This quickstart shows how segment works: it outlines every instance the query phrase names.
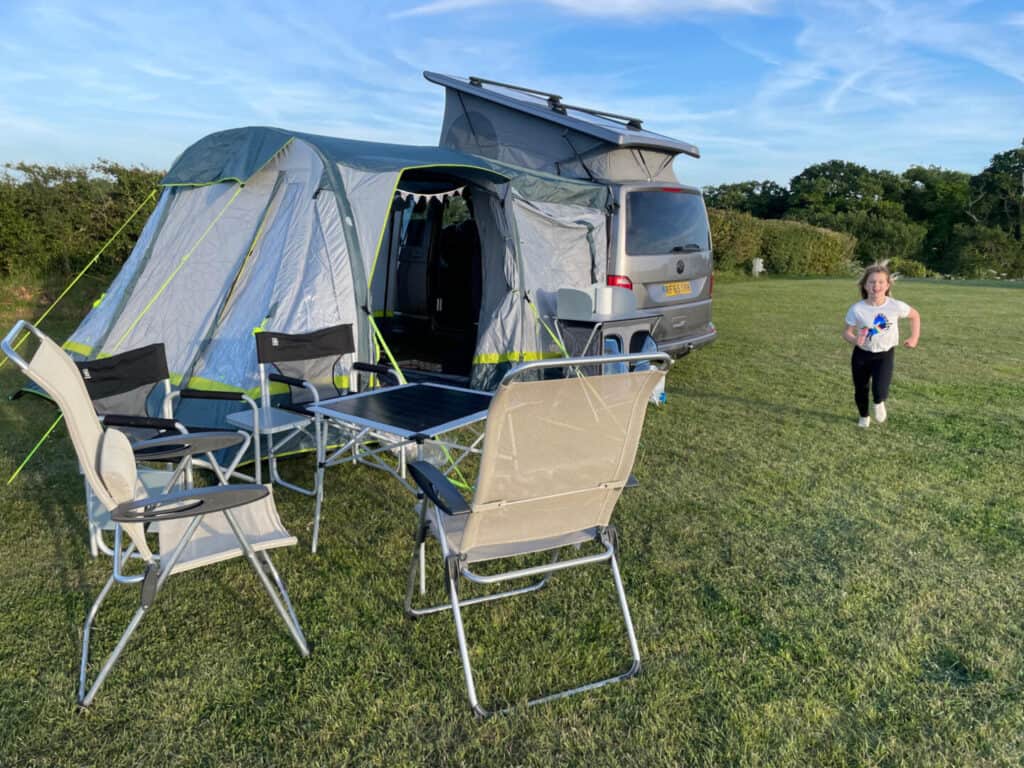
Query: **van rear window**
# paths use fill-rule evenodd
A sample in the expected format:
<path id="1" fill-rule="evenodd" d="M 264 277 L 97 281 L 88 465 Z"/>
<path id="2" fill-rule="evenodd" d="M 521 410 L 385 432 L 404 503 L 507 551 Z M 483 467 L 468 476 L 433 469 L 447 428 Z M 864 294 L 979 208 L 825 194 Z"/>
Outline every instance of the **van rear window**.
<path id="1" fill-rule="evenodd" d="M 710 242 L 707 215 L 701 195 L 684 190 L 662 189 L 646 189 L 626 193 L 626 252 L 630 255 L 660 255 L 710 249 Z"/>

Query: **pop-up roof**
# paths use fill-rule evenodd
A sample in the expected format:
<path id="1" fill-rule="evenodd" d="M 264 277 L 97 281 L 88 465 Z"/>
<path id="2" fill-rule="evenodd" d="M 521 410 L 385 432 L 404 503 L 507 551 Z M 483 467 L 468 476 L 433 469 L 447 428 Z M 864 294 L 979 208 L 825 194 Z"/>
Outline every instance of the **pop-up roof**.
<path id="1" fill-rule="evenodd" d="M 645 130 L 640 119 L 565 103 L 559 95 L 476 77 L 462 78 L 425 71 L 424 78 L 446 88 L 446 108 L 439 145 L 465 151 L 524 167 L 574 178 L 603 181 L 676 181 L 671 161 L 680 153 L 699 158 L 699 150 L 694 145 Z"/>

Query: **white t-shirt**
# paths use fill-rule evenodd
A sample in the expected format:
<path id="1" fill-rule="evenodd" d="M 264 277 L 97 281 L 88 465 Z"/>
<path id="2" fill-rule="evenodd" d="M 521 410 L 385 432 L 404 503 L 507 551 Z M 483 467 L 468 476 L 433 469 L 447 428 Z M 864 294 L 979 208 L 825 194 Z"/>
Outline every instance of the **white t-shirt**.
<path id="1" fill-rule="evenodd" d="M 857 346 L 869 352 L 884 352 L 898 345 L 899 341 L 898 320 L 909 316 L 912 308 L 904 302 L 888 297 L 881 306 L 874 306 L 863 300 L 851 306 L 846 315 L 845 321 L 847 325 L 856 327 L 858 331 Z"/>

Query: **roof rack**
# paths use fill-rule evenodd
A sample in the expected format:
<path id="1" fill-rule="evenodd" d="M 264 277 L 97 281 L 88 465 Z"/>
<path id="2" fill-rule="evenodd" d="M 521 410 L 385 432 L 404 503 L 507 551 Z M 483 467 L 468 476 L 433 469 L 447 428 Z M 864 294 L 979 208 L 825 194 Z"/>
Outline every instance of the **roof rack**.
<path id="1" fill-rule="evenodd" d="M 643 130 L 643 124 L 641 119 L 580 106 L 565 104 L 559 95 L 517 85 L 487 79 L 475 76 L 469 76 L 468 80 L 470 85 L 481 87 L 488 85 L 496 86 L 542 97 L 546 100 L 550 109 L 565 116 L 568 110 L 572 110 L 622 123 L 628 128 L 636 130 Z"/>

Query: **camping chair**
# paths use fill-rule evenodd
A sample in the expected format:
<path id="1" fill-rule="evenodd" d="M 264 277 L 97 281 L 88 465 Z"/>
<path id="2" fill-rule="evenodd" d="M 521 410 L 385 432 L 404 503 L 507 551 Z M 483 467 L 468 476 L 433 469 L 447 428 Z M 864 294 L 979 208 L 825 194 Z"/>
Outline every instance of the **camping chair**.
<path id="1" fill-rule="evenodd" d="M 303 656 L 310 653 L 285 588 L 266 550 L 297 543 L 282 526 L 269 488 L 255 483 L 192 489 L 151 496 L 139 482 L 132 445 L 126 435 L 115 428 L 104 430 L 92 407 L 84 382 L 71 358 L 50 339 L 27 322 L 19 321 L 0 344 L 4 352 L 23 372 L 53 398 L 63 415 L 78 459 L 91 491 L 106 509 L 115 525 L 111 575 L 88 612 L 83 632 L 78 702 L 88 707 L 169 576 L 243 555 L 249 560 Z M 141 585 L 140 603 L 115 647 L 87 689 L 87 671 L 91 629 L 103 601 L 116 583 Z M 13 340 L 26 331 L 36 338 L 39 346 L 28 362 L 13 350 Z M 150 446 L 166 449 L 171 440 L 187 444 L 188 436 L 177 435 L 148 441 Z M 123 567 L 132 560 L 144 561 L 143 573 L 127 574 Z M 145 527 L 156 528 L 159 545 L 157 553 L 150 548 Z"/>
<path id="2" fill-rule="evenodd" d="M 284 480 L 278 470 L 277 459 L 288 450 L 302 450 L 302 438 L 313 441 L 314 446 L 321 446 L 321 430 L 342 428 L 324 419 L 309 408 L 323 400 L 338 397 L 359 389 L 359 382 L 353 379 L 361 373 L 370 374 L 382 383 L 396 383 L 388 367 L 353 362 L 349 368 L 351 378 L 342 375 L 342 358 L 354 352 L 355 346 L 351 324 L 344 324 L 299 334 L 262 331 L 256 334 L 256 341 L 261 400 L 257 413 L 240 412 L 228 417 L 229 422 L 264 438 L 271 482 L 305 495 L 315 497 L 314 527 L 311 550 L 316 553 L 323 496 L 324 467 L 318 459 L 311 488 Z M 271 390 L 274 383 L 286 385 L 286 394 L 272 396 Z M 252 428 L 254 417 L 258 426 Z"/>
<path id="3" fill-rule="evenodd" d="M 147 443 L 146 448 L 135 451 L 138 461 L 177 460 L 177 465 L 170 469 L 160 469 L 150 466 L 139 466 L 139 478 L 151 493 L 167 492 L 173 487 L 190 487 L 193 463 L 210 468 L 222 485 L 232 476 L 260 483 L 258 453 L 254 478 L 236 472 L 252 441 L 251 433 L 244 431 L 212 430 L 187 426 L 172 418 L 175 398 L 186 398 L 243 401 L 255 412 L 256 404 L 242 393 L 207 392 L 187 389 L 174 392 L 171 385 L 164 345 L 157 343 L 100 359 L 76 362 L 101 423 L 106 427 L 115 427 L 126 434 L 134 444 L 168 436 L 189 434 L 189 450 L 182 450 L 181 437 L 156 444 Z M 85 483 L 92 555 L 96 556 L 99 550 L 111 555 L 110 547 L 102 540 L 102 530 L 111 528 L 109 516 Z M 226 467 L 222 467 L 214 453 L 234 450 Z"/>
<path id="4" fill-rule="evenodd" d="M 477 698 L 461 611 L 462 607 L 534 590 L 536 584 L 469 599 L 460 599 L 459 578 L 486 585 L 547 575 L 560 570 L 595 563 L 609 564 L 632 653 L 632 664 L 624 673 L 528 701 L 531 706 L 629 678 L 640 670 L 640 656 L 617 563 L 617 535 L 608 522 L 622 489 L 631 483 L 631 471 L 649 397 L 670 363 L 667 354 L 597 357 L 599 363 L 651 361 L 657 368 L 611 375 L 529 381 L 519 380 L 540 370 L 561 367 L 576 371 L 595 363 L 595 358 L 572 358 L 528 363 L 511 370 L 503 379 L 489 409 L 478 480 L 472 501 L 467 503 L 446 477 L 435 467 L 425 462 L 411 462 L 409 470 L 420 489 L 419 520 L 406 597 L 406 611 L 411 617 L 451 609 L 471 707 L 482 718 L 489 714 Z M 413 609 L 412 598 L 420 548 L 429 532 L 440 543 L 450 602 L 433 608 Z M 546 552 L 556 557 L 545 564 L 485 575 L 473 569 L 477 563 Z M 558 560 L 559 549 L 594 541 L 603 546 L 602 552 Z"/>

